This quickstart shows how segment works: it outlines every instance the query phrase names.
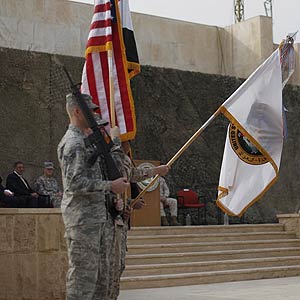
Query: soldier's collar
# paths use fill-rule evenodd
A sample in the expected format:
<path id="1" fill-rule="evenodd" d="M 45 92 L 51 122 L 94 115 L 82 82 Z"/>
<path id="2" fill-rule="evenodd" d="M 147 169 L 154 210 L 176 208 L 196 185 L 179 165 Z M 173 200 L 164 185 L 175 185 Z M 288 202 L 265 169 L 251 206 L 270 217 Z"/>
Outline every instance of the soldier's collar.
<path id="1" fill-rule="evenodd" d="M 73 124 L 69 124 L 69 125 L 68 129 L 81 134 L 83 135 L 83 132 L 80 130 L 82 129 L 80 129 L 74 125 Z"/>

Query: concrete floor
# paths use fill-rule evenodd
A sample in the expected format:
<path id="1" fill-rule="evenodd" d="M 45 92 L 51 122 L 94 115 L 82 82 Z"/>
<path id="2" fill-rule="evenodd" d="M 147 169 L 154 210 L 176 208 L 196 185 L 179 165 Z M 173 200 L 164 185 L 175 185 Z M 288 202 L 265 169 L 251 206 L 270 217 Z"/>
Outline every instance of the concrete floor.
<path id="1" fill-rule="evenodd" d="M 211 284 L 207 284 L 195 286 L 174 287 L 166 288 L 132 290 L 122 291 L 119 300 L 183 300 L 187 299 L 192 300 L 259 300 L 300 300 L 300 277 L 290 277 L 288 278 L 271 279 L 247 281 L 225 283 Z"/>

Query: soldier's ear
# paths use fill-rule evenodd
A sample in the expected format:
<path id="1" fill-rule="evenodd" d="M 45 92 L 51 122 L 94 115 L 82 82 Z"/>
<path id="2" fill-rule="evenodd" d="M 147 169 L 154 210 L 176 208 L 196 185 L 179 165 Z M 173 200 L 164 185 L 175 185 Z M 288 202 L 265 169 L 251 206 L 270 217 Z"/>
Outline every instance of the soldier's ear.
<path id="1" fill-rule="evenodd" d="M 79 107 L 77 106 L 75 106 L 73 112 L 75 116 L 77 116 L 81 115 L 81 111 Z"/>

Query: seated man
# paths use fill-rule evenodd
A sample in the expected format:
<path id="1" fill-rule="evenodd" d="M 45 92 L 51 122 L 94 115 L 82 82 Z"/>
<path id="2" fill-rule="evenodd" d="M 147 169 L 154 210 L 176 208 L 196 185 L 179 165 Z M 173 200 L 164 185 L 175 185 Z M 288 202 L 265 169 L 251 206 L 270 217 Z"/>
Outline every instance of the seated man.
<path id="1" fill-rule="evenodd" d="M 0 176 L 0 207 L 4 207 L 9 208 L 17 207 L 17 200 L 14 196 L 14 193 L 7 189 L 2 185 L 2 179 Z"/>
<path id="2" fill-rule="evenodd" d="M 50 198 L 51 205 L 55 208 L 60 208 L 61 204 L 62 197 L 62 193 L 63 192 L 59 191 L 58 185 L 56 180 L 53 176 L 54 170 L 54 166 L 52 162 L 48 161 L 44 163 L 43 175 L 38 178 L 35 183 L 35 189 L 38 193 L 39 195 L 44 196 L 49 196 Z"/>
<path id="3" fill-rule="evenodd" d="M 173 198 L 169 198 L 170 193 L 168 187 L 164 178 L 160 177 L 159 179 L 160 187 L 160 202 L 161 222 L 162 226 L 168 226 L 169 224 L 164 210 L 165 206 L 170 208 L 171 218 L 171 225 L 175 226 L 179 226 L 181 225 L 177 220 L 177 200 Z"/>
<path id="4" fill-rule="evenodd" d="M 12 173 L 7 176 L 6 183 L 7 189 L 8 189 L 13 192 L 18 201 L 19 205 L 19 207 L 38 207 L 38 201 L 39 195 L 31 188 L 29 184 L 23 176 L 22 176 L 25 170 L 23 162 L 19 161 L 18 161 L 14 163 L 14 169 L 13 173 Z"/>

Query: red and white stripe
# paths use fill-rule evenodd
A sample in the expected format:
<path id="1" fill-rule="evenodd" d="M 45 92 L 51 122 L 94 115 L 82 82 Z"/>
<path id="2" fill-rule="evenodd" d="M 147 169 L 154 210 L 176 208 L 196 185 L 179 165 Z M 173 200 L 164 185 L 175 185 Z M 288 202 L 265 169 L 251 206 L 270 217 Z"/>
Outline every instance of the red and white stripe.
<path id="1" fill-rule="evenodd" d="M 110 106 L 109 83 L 109 72 L 107 51 L 99 50 L 101 47 L 105 47 L 107 43 L 112 42 L 113 48 L 113 59 L 112 68 L 114 87 L 114 101 L 116 122 L 120 129 L 121 135 L 131 136 L 135 134 L 135 115 L 133 106 L 131 102 L 131 93 L 128 76 L 127 67 L 124 61 L 124 56 L 122 56 L 122 47 L 120 37 L 118 30 L 117 22 L 111 22 L 110 0 L 96 0 L 94 12 L 87 44 L 86 61 L 83 69 L 82 80 L 82 86 L 81 91 L 92 96 L 94 101 L 100 108 L 101 115 L 104 120 L 110 121 Z"/>
<path id="2" fill-rule="evenodd" d="M 110 0 L 96 0 L 95 2 L 94 13 L 90 27 L 90 31 L 88 37 L 87 48 L 94 46 L 105 46 L 109 42 L 111 42 L 112 38 L 112 24 L 111 19 Z"/>
<path id="3" fill-rule="evenodd" d="M 82 85 L 81 89 L 82 93 L 88 94 L 92 96 L 94 101 L 100 108 L 101 115 L 104 120 L 110 121 L 110 106 L 109 83 L 109 79 L 108 58 L 107 51 L 99 51 L 100 47 L 104 47 L 111 41 L 113 45 L 113 61 L 112 68 L 114 87 L 114 104 L 115 108 L 116 122 L 120 129 L 121 135 L 130 135 L 135 134 L 135 115 L 133 106 L 131 102 L 131 93 L 126 65 L 122 51 L 121 43 L 117 23 L 111 21 L 110 1 L 106 0 L 96 0 L 94 14 L 91 25 L 87 45 L 87 52 L 86 61 L 83 69 L 82 78 Z"/>

